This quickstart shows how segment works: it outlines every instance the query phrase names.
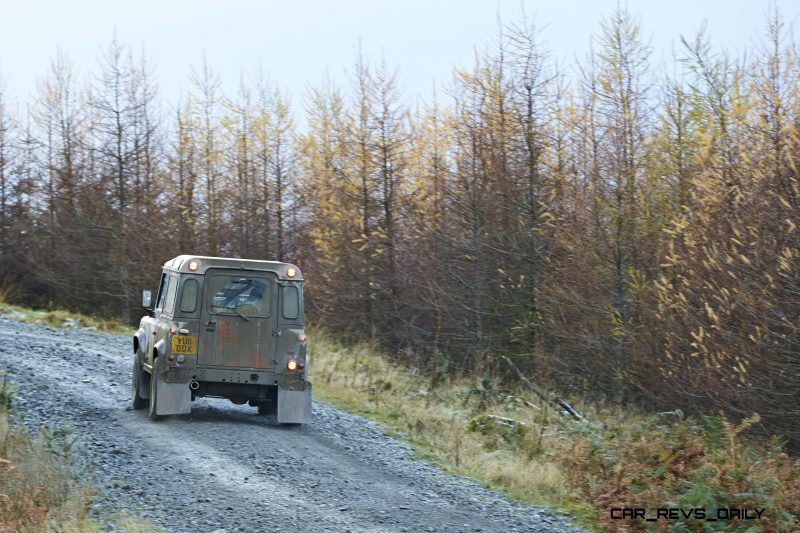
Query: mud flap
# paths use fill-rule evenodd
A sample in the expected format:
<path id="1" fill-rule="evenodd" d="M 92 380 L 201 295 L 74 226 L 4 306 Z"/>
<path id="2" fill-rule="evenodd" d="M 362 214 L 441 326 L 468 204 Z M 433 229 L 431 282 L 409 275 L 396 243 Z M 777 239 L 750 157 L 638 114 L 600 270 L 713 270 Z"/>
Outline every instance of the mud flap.
<path id="1" fill-rule="evenodd" d="M 191 412 L 191 392 L 188 383 L 171 383 L 165 382 L 159 379 L 157 383 L 157 389 L 156 393 L 157 399 L 156 411 L 158 415 L 186 414 Z"/>
<path id="2" fill-rule="evenodd" d="M 138 382 L 138 393 L 141 398 L 145 399 L 149 399 L 150 394 L 149 385 L 150 374 L 148 374 L 140 367 L 135 371 L 139 371 Z"/>
<path id="3" fill-rule="evenodd" d="M 290 424 L 295 423 L 305 424 L 311 422 L 311 384 L 307 382 L 305 390 L 290 390 L 278 389 L 277 408 L 277 422 L 282 424 L 286 423 Z"/>

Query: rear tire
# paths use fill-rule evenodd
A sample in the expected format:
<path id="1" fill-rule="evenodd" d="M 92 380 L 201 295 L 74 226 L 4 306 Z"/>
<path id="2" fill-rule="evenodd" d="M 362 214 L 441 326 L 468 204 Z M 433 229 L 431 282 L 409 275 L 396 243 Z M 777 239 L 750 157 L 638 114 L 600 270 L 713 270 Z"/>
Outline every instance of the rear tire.
<path id="1" fill-rule="evenodd" d="M 154 421 L 160 420 L 160 415 L 157 414 L 157 395 L 158 373 L 158 362 L 157 358 L 153 358 L 152 369 L 153 369 L 150 380 L 150 388 L 149 411 L 149 418 Z"/>
<path id="2" fill-rule="evenodd" d="M 139 394 L 140 389 L 144 380 L 144 371 L 138 361 L 138 359 L 135 355 L 133 359 L 132 382 L 132 398 L 131 403 L 133 409 L 138 410 L 144 408 L 148 401 Z"/>

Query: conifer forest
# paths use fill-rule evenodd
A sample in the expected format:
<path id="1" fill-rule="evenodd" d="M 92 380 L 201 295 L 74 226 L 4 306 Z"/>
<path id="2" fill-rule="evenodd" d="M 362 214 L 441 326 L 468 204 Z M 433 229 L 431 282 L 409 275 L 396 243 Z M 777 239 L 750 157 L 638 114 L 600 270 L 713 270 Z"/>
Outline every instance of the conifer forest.
<path id="1" fill-rule="evenodd" d="M 322 82 L 302 94 L 289 94 L 265 75 L 245 72 L 238 90 L 225 93 L 212 64 L 196 65 L 181 99 L 172 103 L 159 94 L 155 56 L 113 40 L 98 51 L 97 66 L 90 72 L 76 70 L 65 50 L 57 53 L 30 96 L 13 95 L 0 83 L 0 284 L 6 301 L 42 307 L 66 308 L 138 323 L 142 288 L 155 289 L 162 263 L 176 255 L 191 254 L 289 261 L 304 271 L 308 321 L 346 339 L 377 341 L 399 362 L 439 380 L 458 374 L 497 388 L 516 379 L 505 357 L 540 386 L 570 394 L 656 409 L 719 413 L 740 419 L 759 413 L 762 432 L 779 434 L 800 445 L 800 88 L 800 57 L 792 28 L 777 14 L 764 18 L 762 35 L 743 53 L 720 50 L 704 32 L 682 37 L 671 58 L 655 58 L 636 17 L 620 9 L 598 24 L 591 54 L 564 64 L 556 61 L 535 27 L 523 19 L 505 24 L 488 46 L 476 47 L 475 60 L 424 96 L 404 92 L 401 72 L 355 53 L 347 83 Z"/>

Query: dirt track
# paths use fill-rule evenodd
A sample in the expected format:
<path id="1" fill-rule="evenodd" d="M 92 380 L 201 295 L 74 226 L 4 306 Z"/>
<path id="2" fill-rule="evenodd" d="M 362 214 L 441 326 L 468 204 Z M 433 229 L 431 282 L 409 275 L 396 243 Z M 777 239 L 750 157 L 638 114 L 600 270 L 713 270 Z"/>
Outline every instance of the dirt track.
<path id="1" fill-rule="evenodd" d="M 129 410 L 130 356 L 129 340 L 124 337 L 27 325 L 0 319 L 0 370 L 7 370 L 28 427 L 57 426 L 73 430 L 79 438 L 77 460 L 86 468 L 98 494 L 93 503 L 93 514 L 101 516 L 119 511 L 142 515 L 170 531 L 428 531 L 580 531 L 552 510 L 514 503 L 466 479 L 447 475 L 432 466 L 413 460 L 408 447 L 384 435 L 381 426 L 315 401 L 312 424 L 301 427 L 278 427 L 252 409 L 222 400 L 197 400 L 190 415 L 169 417 L 152 423 L 145 412 Z"/>

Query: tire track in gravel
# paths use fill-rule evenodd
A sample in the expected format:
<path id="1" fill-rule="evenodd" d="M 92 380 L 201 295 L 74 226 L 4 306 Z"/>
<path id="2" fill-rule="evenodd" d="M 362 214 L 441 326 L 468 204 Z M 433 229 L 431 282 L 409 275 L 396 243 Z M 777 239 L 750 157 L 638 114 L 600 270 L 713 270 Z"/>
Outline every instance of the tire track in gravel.
<path id="1" fill-rule="evenodd" d="M 408 447 L 384 435 L 381 426 L 314 401 L 312 423 L 302 427 L 275 426 L 253 409 L 218 400 L 199 400 L 193 403 L 193 413 L 152 423 L 144 412 L 128 409 L 131 358 L 129 340 L 124 337 L 27 325 L 0 319 L 0 369 L 7 368 L 30 427 L 64 425 L 80 435 L 78 462 L 88 470 L 98 493 L 93 512 L 101 516 L 117 511 L 142 515 L 171 531 L 325 531 L 580 531 L 552 510 L 511 502 L 467 479 L 446 475 L 434 467 L 413 460 Z"/>

